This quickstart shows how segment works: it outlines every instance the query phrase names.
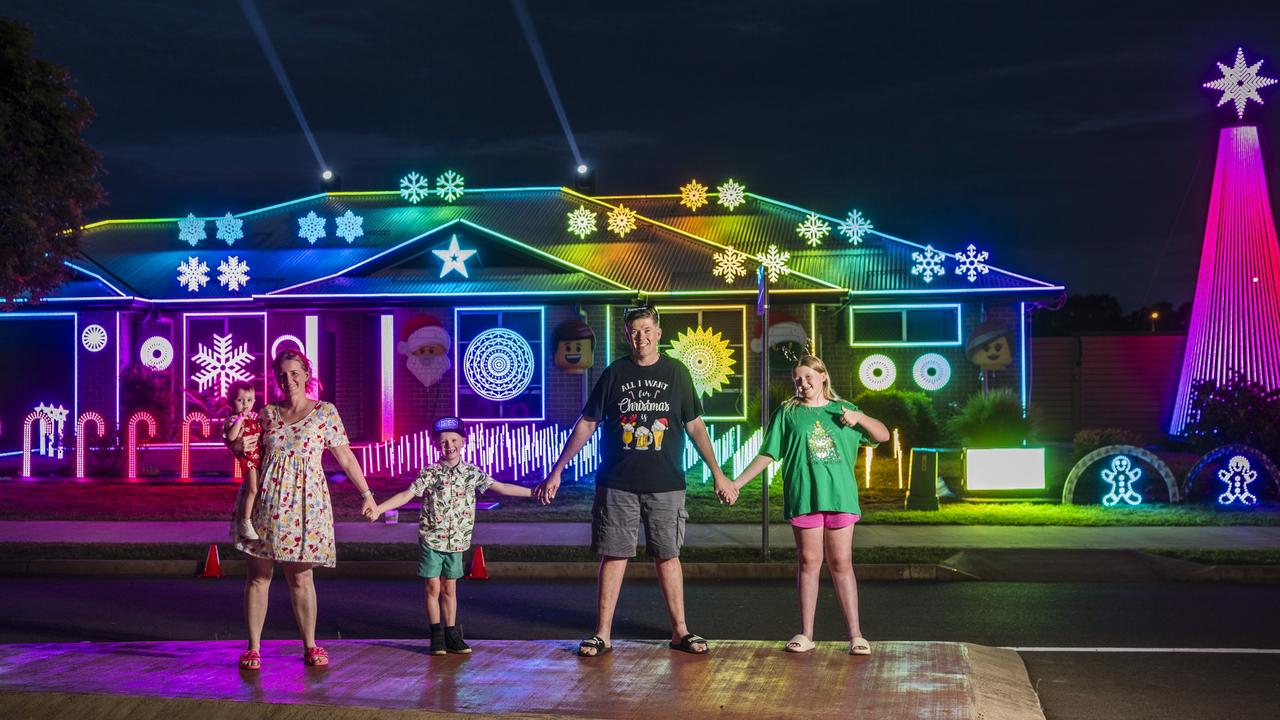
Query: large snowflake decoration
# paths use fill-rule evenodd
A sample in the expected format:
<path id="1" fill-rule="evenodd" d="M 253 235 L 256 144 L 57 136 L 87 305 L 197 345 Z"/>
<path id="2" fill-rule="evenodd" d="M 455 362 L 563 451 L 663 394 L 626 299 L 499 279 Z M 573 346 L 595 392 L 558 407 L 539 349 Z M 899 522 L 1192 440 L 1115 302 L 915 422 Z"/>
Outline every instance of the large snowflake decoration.
<path id="1" fill-rule="evenodd" d="M 915 264 L 911 270 L 911 274 L 921 276 L 926 283 L 930 283 L 935 276 L 945 275 L 945 270 L 942 265 L 942 261 L 946 258 L 945 254 L 927 245 L 923 252 L 912 252 L 912 259 Z"/>
<path id="2" fill-rule="evenodd" d="M 220 284 L 226 286 L 229 291 L 237 291 L 243 287 L 247 286 L 249 279 L 247 263 L 239 260 L 238 256 L 230 256 L 226 261 L 220 262 L 218 267 L 219 273 L 218 279 Z"/>
<path id="3" fill-rule="evenodd" d="M 1113 507 L 1122 501 L 1131 506 L 1141 505 L 1142 495 L 1134 488 L 1134 484 L 1141 478 L 1142 470 L 1134 465 L 1127 455 L 1119 455 L 1113 458 L 1109 468 L 1101 470 L 1101 478 L 1110 485 L 1110 490 L 1102 498 L 1101 503 L 1107 507 Z"/>
<path id="4" fill-rule="evenodd" d="M 568 222 L 568 231 L 582 239 L 594 232 L 597 228 L 597 214 L 581 206 L 567 214 Z"/>
<path id="5" fill-rule="evenodd" d="M 1227 489 L 1218 498 L 1218 504 L 1229 505 L 1239 500 L 1242 505 L 1250 506 L 1258 504 L 1258 498 L 1249 490 L 1248 486 L 1257 479 L 1258 472 L 1252 468 L 1248 459 L 1243 456 L 1234 456 L 1230 460 L 1226 469 L 1221 470 L 1217 473 L 1219 480 L 1227 484 Z"/>
<path id="6" fill-rule="evenodd" d="M 429 180 L 425 177 L 420 175 L 416 172 L 411 172 L 400 180 L 400 193 L 403 198 L 414 204 L 419 202 L 430 194 L 430 187 Z"/>
<path id="7" fill-rule="evenodd" d="M 1251 66 L 1246 64 L 1242 49 L 1238 48 L 1234 66 L 1228 67 L 1220 62 L 1216 64 L 1224 76 L 1220 79 L 1204 84 L 1203 87 L 1223 92 L 1217 106 L 1220 107 L 1230 101 L 1234 102 L 1238 116 L 1241 120 L 1247 103 L 1250 99 L 1260 104 L 1264 104 L 1257 90 L 1277 83 L 1276 79 L 1260 76 L 1258 72 L 1263 61 L 1259 61 Z"/>
<path id="8" fill-rule="evenodd" d="M 728 247 L 724 252 L 713 253 L 714 267 L 711 275 L 718 277 L 723 277 L 727 284 L 733 284 L 737 278 L 746 276 L 745 262 L 747 255 Z"/>
<path id="9" fill-rule="evenodd" d="M 186 217 L 178 221 L 179 231 L 179 240 L 187 242 L 194 247 L 200 240 L 207 238 L 206 225 L 206 221 L 191 214 Z"/>
<path id="10" fill-rule="evenodd" d="M 208 282 L 208 265 L 195 257 L 189 257 L 186 261 L 181 263 L 178 267 L 179 274 L 178 279 L 179 284 L 192 292 L 196 292 Z"/>
<path id="11" fill-rule="evenodd" d="M 222 217 L 215 220 L 215 224 L 217 229 L 215 238 L 226 241 L 228 245 L 233 245 L 235 241 L 244 237 L 243 229 L 243 220 L 235 217 L 229 212 Z"/>
<path id="12" fill-rule="evenodd" d="M 707 186 L 702 185 L 696 179 L 685 185 L 680 188 L 681 194 L 681 199 L 680 204 L 694 211 L 707 204 Z"/>
<path id="13" fill-rule="evenodd" d="M 700 327 L 687 329 L 679 334 L 668 351 L 669 355 L 679 360 L 689 369 L 697 394 L 709 396 L 728 384 L 735 361 L 727 339 L 723 339 L 719 331 Z"/>
<path id="14" fill-rule="evenodd" d="M 335 218 L 336 228 L 335 235 L 346 240 L 348 243 L 352 243 L 356 238 L 365 235 L 362 226 L 364 217 L 355 215 L 349 208 L 344 215 Z"/>
<path id="15" fill-rule="evenodd" d="M 464 195 L 464 177 L 455 172 L 450 170 L 437 177 L 435 191 L 437 196 L 451 203 Z"/>
<path id="16" fill-rule="evenodd" d="M 745 186 L 735 181 L 731 178 L 723 184 L 717 187 L 718 197 L 718 203 L 722 206 L 731 211 L 737 207 L 745 203 Z"/>
<path id="17" fill-rule="evenodd" d="M 512 399 L 525 392 L 533 377 L 535 366 L 535 357 L 527 341 L 516 332 L 503 328 L 494 328 L 481 333 L 468 343 L 462 361 L 462 367 L 467 383 L 480 396 L 493 401 L 504 401 Z"/>
<path id="18" fill-rule="evenodd" d="M 254 359 L 248 348 L 248 343 L 243 343 L 237 348 L 232 348 L 233 338 L 232 334 L 222 335 L 214 334 L 213 339 L 213 348 L 209 349 L 202 343 L 197 343 L 197 353 L 191 357 L 193 362 L 201 366 L 201 370 L 190 378 L 197 383 L 199 391 L 203 392 L 216 385 L 218 394 L 224 397 L 231 382 L 239 380 L 250 382 L 255 376 L 243 367 Z"/>
<path id="19" fill-rule="evenodd" d="M 616 208 L 607 213 L 607 226 L 609 230 L 621 237 L 636 229 L 637 225 L 636 219 L 638 215 L 635 211 L 619 204 Z"/>
<path id="20" fill-rule="evenodd" d="M 816 213 L 809 213 L 803 222 L 797 224 L 796 230 L 799 235 L 806 240 L 807 244 L 814 247 L 822 244 L 822 240 L 830 233 L 830 224 L 821 219 Z"/>
<path id="21" fill-rule="evenodd" d="M 765 269 L 770 282 L 776 282 L 779 276 L 790 274 L 791 271 L 787 264 L 790 258 L 790 253 L 786 251 L 779 252 L 778 248 L 774 245 L 770 245 L 765 255 L 760 258 L 761 264 Z"/>
<path id="22" fill-rule="evenodd" d="M 872 223 L 858 210 L 854 209 L 849 212 L 845 220 L 839 223 L 838 230 L 851 244 L 860 244 L 864 238 L 865 235 L 873 229 Z"/>
<path id="23" fill-rule="evenodd" d="M 108 335 L 106 330 L 100 324 L 91 324 L 84 329 L 81 336 L 81 342 L 83 347 L 90 352 L 98 352 L 106 347 L 108 340 Z"/>
<path id="24" fill-rule="evenodd" d="M 327 219 L 319 216 L 314 211 L 310 211 L 307 215 L 298 219 L 299 229 L 298 236 L 313 245 L 317 240 L 326 237 L 326 229 Z"/>
<path id="25" fill-rule="evenodd" d="M 965 275 L 971 283 L 976 281 L 978 274 L 987 274 L 989 269 L 985 262 L 990 254 L 985 251 L 978 252 L 974 244 L 969 244 L 964 253 L 955 252 L 954 257 L 957 262 L 955 269 L 956 275 Z"/>

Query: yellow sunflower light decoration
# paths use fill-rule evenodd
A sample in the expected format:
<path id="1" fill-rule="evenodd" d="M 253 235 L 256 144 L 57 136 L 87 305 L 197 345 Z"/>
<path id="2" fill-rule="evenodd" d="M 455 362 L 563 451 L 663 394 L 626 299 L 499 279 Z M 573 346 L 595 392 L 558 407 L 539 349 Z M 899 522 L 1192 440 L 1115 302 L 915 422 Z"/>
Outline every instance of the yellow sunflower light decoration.
<path id="1" fill-rule="evenodd" d="M 697 329 L 689 328 L 677 335 L 668 354 L 682 362 L 689 369 L 697 394 L 710 396 L 728 384 L 735 360 L 728 340 L 724 339 L 719 331 L 698 327 Z"/>

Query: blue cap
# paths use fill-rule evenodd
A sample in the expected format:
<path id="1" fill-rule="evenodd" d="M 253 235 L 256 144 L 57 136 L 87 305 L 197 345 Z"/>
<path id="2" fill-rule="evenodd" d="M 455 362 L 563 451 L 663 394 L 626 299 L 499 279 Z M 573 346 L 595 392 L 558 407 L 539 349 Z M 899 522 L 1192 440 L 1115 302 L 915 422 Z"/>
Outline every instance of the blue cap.
<path id="1" fill-rule="evenodd" d="M 442 416 L 435 421 L 432 429 L 433 435 L 448 431 L 465 435 L 465 430 L 462 420 L 455 416 Z"/>

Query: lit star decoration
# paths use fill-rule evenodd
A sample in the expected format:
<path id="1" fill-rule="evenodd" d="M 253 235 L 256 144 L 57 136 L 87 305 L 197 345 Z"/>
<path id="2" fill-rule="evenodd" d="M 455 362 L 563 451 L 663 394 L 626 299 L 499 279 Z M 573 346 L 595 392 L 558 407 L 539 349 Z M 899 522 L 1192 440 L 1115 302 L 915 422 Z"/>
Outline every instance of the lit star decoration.
<path id="1" fill-rule="evenodd" d="M 954 257 L 957 262 L 955 269 L 956 275 L 966 275 L 970 283 L 975 282 L 978 274 L 987 274 L 989 269 L 985 262 L 990 254 L 985 251 L 978 252 L 974 244 L 969 244 L 964 253 L 955 253 Z"/>
<path id="2" fill-rule="evenodd" d="M 193 247 L 201 240 L 207 238 L 206 225 L 206 221 L 189 214 L 187 217 L 178 221 L 179 229 L 179 240 L 189 243 Z"/>
<path id="3" fill-rule="evenodd" d="M 597 214 L 581 206 L 567 214 L 568 222 L 568 231 L 582 239 L 594 232 L 597 228 Z"/>
<path id="4" fill-rule="evenodd" d="M 694 211 L 707 204 L 707 187 L 701 184 L 695 179 L 686 185 L 680 188 L 681 194 L 681 199 L 680 204 Z"/>
<path id="5" fill-rule="evenodd" d="M 220 262 L 218 279 L 220 284 L 227 287 L 229 291 L 236 291 L 246 286 L 249 279 L 247 263 L 239 260 L 238 256 L 231 256 L 226 261 Z"/>
<path id="6" fill-rule="evenodd" d="M 776 282 L 779 276 L 790 274 L 790 268 L 786 265 L 790 258 L 790 253 L 786 251 L 780 252 L 775 245 L 770 245 L 765 255 L 760 258 L 761 264 L 765 269 L 770 282 Z"/>
<path id="7" fill-rule="evenodd" d="M 428 179 L 420 175 L 416 172 L 412 172 L 400 179 L 400 195 L 414 205 L 430 194 L 430 187 Z"/>
<path id="8" fill-rule="evenodd" d="M 728 340 L 722 338 L 722 333 L 708 328 L 688 328 L 679 334 L 668 351 L 669 355 L 681 361 L 688 369 L 698 395 L 709 396 L 718 391 L 729 382 L 735 360 Z"/>
<path id="9" fill-rule="evenodd" d="M 830 233 L 830 224 L 821 219 L 816 213 L 809 213 L 803 222 L 797 224 L 796 230 L 799 235 L 806 240 L 807 244 L 814 247 L 822 244 L 822 240 Z"/>
<path id="10" fill-rule="evenodd" d="M 1257 90 L 1277 83 L 1276 79 L 1260 76 L 1258 73 L 1263 61 L 1259 61 L 1250 66 L 1246 64 L 1242 49 L 1238 48 L 1234 66 L 1228 67 L 1220 62 L 1216 64 L 1223 74 L 1223 78 L 1203 84 L 1203 87 L 1221 91 L 1223 94 L 1217 104 L 1218 108 L 1230 101 L 1234 102 L 1239 120 L 1242 119 L 1247 102 L 1251 99 L 1259 104 L 1264 104 Z"/>
<path id="11" fill-rule="evenodd" d="M 178 280 L 179 284 L 192 292 L 196 292 L 208 282 L 208 265 L 195 257 L 189 257 L 186 262 L 180 263 L 178 269 L 179 273 Z"/>
<path id="12" fill-rule="evenodd" d="M 622 205 L 618 205 L 615 209 L 610 211 L 607 215 L 607 226 L 609 230 L 621 237 L 636 229 L 637 225 L 636 220 L 637 216 L 637 212 Z"/>
<path id="13" fill-rule="evenodd" d="M 478 252 L 474 249 L 461 249 L 456 234 L 451 237 L 449 248 L 432 250 L 432 252 L 444 262 L 439 277 L 443 278 L 449 273 L 455 270 L 465 278 L 469 278 L 465 262 Z"/>
<path id="14" fill-rule="evenodd" d="M 217 228 L 216 234 L 216 238 L 225 241 L 229 245 L 233 245 L 235 241 L 244 237 L 243 230 L 243 220 L 235 217 L 229 212 L 222 217 L 214 220 Z"/>
<path id="15" fill-rule="evenodd" d="M 714 267 L 711 275 L 718 277 L 723 277 L 727 284 L 733 284 L 736 278 L 746 276 L 745 261 L 748 256 L 729 247 L 723 252 L 713 253 Z"/>
<path id="16" fill-rule="evenodd" d="M 846 219 L 839 223 L 838 231 L 847 238 L 848 241 L 853 244 L 860 244 L 866 234 L 872 230 L 874 226 L 860 211 L 854 209 L 849 212 Z"/>
<path id="17" fill-rule="evenodd" d="M 718 197 L 718 203 L 722 206 L 731 211 L 737 207 L 745 203 L 745 186 L 735 181 L 731 178 L 723 184 L 717 187 Z"/>
<path id="18" fill-rule="evenodd" d="M 946 258 L 945 254 L 927 245 L 923 252 L 912 252 L 912 259 L 915 263 L 911 270 L 911 274 L 921 276 L 925 283 L 930 283 L 935 276 L 941 276 L 946 274 L 941 262 Z"/>
<path id="19" fill-rule="evenodd" d="M 435 191 L 437 196 L 451 203 L 464 195 L 464 177 L 455 172 L 450 170 L 437 177 Z"/>
<path id="20" fill-rule="evenodd" d="M 1246 506 L 1252 506 L 1258 504 L 1258 498 L 1249 490 L 1248 486 L 1257 479 L 1258 472 L 1252 468 L 1248 459 L 1243 456 L 1233 456 L 1228 463 L 1228 468 L 1221 470 L 1217 473 L 1219 480 L 1227 484 L 1227 489 L 1218 498 L 1218 503 L 1222 505 L 1230 505 L 1237 501 Z"/>
<path id="21" fill-rule="evenodd" d="M 317 240 L 326 237 L 326 229 L 327 219 L 319 216 L 314 211 L 310 211 L 305 217 L 298 218 L 299 230 L 298 236 L 313 245 Z"/>
<path id="22" fill-rule="evenodd" d="M 335 218 L 336 228 L 335 235 L 346 240 L 348 243 L 352 243 L 356 238 L 365 235 L 362 226 L 364 217 L 355 215 L 349 208 L 344 215 Z"/>
<path id="23" fill-rule="evenodd" d="M 1122 501 L 1131 506 L 1136 506 L 1142 503 L 1142 496 L 1133 486 L 1141 477 L 1142 473 L 1141 469 L 1133 465 L 1129 457 L 1125 455 L 1120 455 L 1113 458 L 1109 469 L 1101 470 L 1101 478 L 1111 486 L 1109 492 L 1102 497 L 1101 502 L 1105 507 L 1114 507 Z"/>

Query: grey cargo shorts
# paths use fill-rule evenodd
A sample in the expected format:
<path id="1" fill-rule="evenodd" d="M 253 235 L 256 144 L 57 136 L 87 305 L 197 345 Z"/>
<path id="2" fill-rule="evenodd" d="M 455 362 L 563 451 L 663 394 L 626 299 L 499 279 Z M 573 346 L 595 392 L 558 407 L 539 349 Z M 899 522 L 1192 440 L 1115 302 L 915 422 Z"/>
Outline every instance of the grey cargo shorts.
<path id="1" fill-rule="evenodd" d="M 685 506 L 685 490 L 651 493 L 643 493 L 597 486 L 592 513 L 592 551 L 601 556 L 624 558 L 635 557 L 639 525 L 644 523 L 647 555 L 655 559 L 678 558 L 683 544 L 688 516 Z"/>

